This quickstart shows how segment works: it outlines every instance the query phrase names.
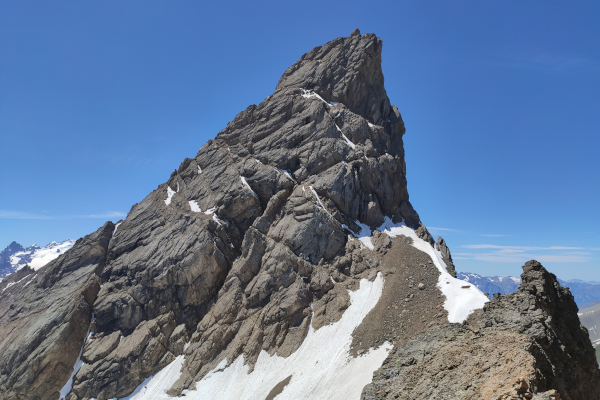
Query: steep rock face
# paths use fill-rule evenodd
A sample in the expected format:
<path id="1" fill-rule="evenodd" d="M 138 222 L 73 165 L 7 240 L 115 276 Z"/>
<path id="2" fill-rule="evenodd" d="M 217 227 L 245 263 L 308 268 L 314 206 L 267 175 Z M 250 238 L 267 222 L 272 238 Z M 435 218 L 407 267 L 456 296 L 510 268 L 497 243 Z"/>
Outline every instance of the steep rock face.
<path id="1" fill-rule="evenodd" d="M 77 241 L 72 249 L 37 271 L 26 266 L 10 276 L 0 284 L 0 392 L 2 399 L 57 399 L 60 391 L 72 372 L 92 318 L 92 306 L 100 289 L 99 275 L 104 265 L 106 251 L 114 225 L 108 222 L 96 232 Z"/>
<path id="2" fill-rule="evenodd" d="M 400 347 L 375 375 L 375 380 L 363 390 L 363 399 L 410 399 L 425 398 L 448 399 L 521 399 L 531 398 L 572 399 L 600 399 L 600 374 L 586 329 L 580 324 L 575 303 L 568 289 L 561 287 L 556 278 L 535 261 L 529 261 L 523 267 L 522 282 L 518 292 L 496 297 L 481 310 L 475 311 L 463 325 L 448 325 L 432 328 Z"/>
<path id="3" fill-rule="evenodd" d="M 83 356 L 85 364 L 74 379 L 72 398 L 109 398 L 126 396 L 146 377 L 158 371 L 183 351 L 184 344 L 190 341 L 182 376 L 171 392 L 175 394 L 191 386 L 224 359 L 231 361 L 242 353 L 252 365 L 261 350 L 286 357 L 299 347 L 312 320 L 310 304 L 324 298 L 316 326 L 337 320 L 348 305 L 347 290 L 330 292 L 335 281 L 361 273 L 377 263 L 361 255 L 364 245 L 347 237 L 383 224 L 384 215 L 418 229 L 420 235 L 433 243 L 408 200 L 402 139 L 405 129 L 398 110 L 391 106 L 384 89 L 381 68 L 381 41 L 376 36 L 355 31 L 350 37 L 337 39 L 308 53 L 284 73 L 274 93 L 257 106 L 249 106 L 192 159 L 186 159 L 164 184 L 133 208 L 110 242 L 102 287 L 94 306 L 96 318 L 92 327 L 93 337 L 86 343 Z"/>

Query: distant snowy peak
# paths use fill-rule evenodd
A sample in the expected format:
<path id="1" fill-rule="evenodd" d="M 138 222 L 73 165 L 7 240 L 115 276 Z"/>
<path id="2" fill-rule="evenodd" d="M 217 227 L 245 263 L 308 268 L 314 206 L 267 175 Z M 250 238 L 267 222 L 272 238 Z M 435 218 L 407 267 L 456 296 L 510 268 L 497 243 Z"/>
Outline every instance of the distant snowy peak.
<path id="1" fill-rule="evenodd" d="M 507 294 L 516 291 L 521 282 L 520 277 L 504 276 L 491 276 L 493 277 L 482 276 L 474 273 L 462 272 L 457 273 L 457 278 L 471 283 L 477 287 L 482 291 L 490 295 L 490 298 L 494 293 Z"/>
<path id="2" fill-rule="evenodd" d="M 492 297 L 494 293 L 507 294 L 516 291 L 521 283 L 520 277 L 504 276 L 495 276 L 489 277 L 467 272 L 460 272 L 457 276 L 458 278 L 471 283 L 485 293 L 487 293 Z M 560 284 L 564 287 L 568 287 L 574 297 L 575 301 L 579 308 L 586 308 L 591 307 L 596 304 L 600 303 L 600 285 L 593 281 L 589 282 L 575 279 L 567 281 L 561 279 L 557 279 Z"/>
<path id="3" fill-rule="evenodd" d="M 0 253 L 0 279 L 28 265 L 35 270 L 37 270 L 64 253 L 74 245 L 75 240 L 68 239 L 62 242 L 53 241 L 44 247 L 40 247 L 35 244 L 26 248 L 15 242 L 12 243 Z"/>

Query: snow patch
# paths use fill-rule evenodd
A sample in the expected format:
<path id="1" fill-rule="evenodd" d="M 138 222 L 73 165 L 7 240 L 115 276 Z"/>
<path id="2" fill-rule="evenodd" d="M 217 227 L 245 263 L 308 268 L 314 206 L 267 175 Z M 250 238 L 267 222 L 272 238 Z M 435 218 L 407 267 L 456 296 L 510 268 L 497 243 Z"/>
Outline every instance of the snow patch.
<path id="1" fill-rule="evenodd" d="M 304 98 L 315 98 L 321 101 L 327 105 L 327 106 L 331 105 L 319 95 L 313 91 L 311 90 L 309 90 L 301 89 L 303 93 L 302 96 Z"/>
<path id="2" fill-rule="evenodd" d="M 444 307 L 448 313 L 448 321 L 452 323 L 461 323 L 475 310 L 481 308 L 489 299 L 486 295 L 474 286 L 468 290 L 463 289 L 465 281 L 452 277 L 447 271 L 447 268 L 439 251 L 435 249 L 427 242 L 417 236 L 414 230 L 405 225 L 404 222 L 395 225 L 387 216 L 383 225 L 377 229 L 392 237 L 403 235 L 412 239 L 414 247 L 426 253 L 430 257 L 440 273 L 437 286 L 442 292 L 446 298 L 444 303 Z"/>
<path id="3" fill-rule="evenodd" d="M 292 176 L 289 171 L 285 170 L 281 170 L 282 174 L 283 173 L 292 180 L 293 180 Z"/>
<path id="4" fill-rule="evenodd" d="M 361 230 L 357 236 L 357 237 L 365 246 L 371 250 L 373 250 L 374 246 L 371 240 L 372 232 L 370 228 L 365 224 L 362 223 L 358 221 L 354 221 L 361 229 Z"/>
<path id="5" fill-rule="evenodd" d="M 216 213 L 213 213 L 212 219 L 220 226 L 224 225 L 223 224 L 221 220 L 217 217 Z"/>
<path id="6" fill-rule="evenodd" d="M 204 212 L 206 215 L 210 215 L 214 213 L 215 213 L 215 212 L 217 208 L 218 207 L 213 207 L 209 209 Z"/>
<path id="7" fill-rule="evenodd" d="M 171 201 L 173 196 L 176 192 L 171 189 L 169 185 L 167 188 L 167 199 L 164 200 L 164 201 L 167 206 L 170 205 Z"/>
<path id="8" fill-rule="evenodd" d="M 155 375 L 151 376 L 143 381 L 129 396 L 119 399 L 122 400 L 162 400 L 173 399 L 172 397 L 168 396 L 166 392 L 170 389 L 180 376 L 184 358 L 183 354 L 179 356 Z"/>
<path id="9" fill-rule="evenodd" d="M 121 224 L 123 222 L 118 222 L 115 226 L 115 227 L 112 234 L 114 237 L 114 235 L 116 232 L 118 228 Z"/>
<path id="10" fill-rule="evenodd" d="M 192 201 L 189 201 L 190 208 L 192 212 L 197 212 L 199 213 L 203 211 L 201 209 L 195 200 L 190 200 Z"/>
<path id="11" fill-rule="evenodd" d="M 323 327 L 316 331 L 310 326 L 307 336 L 296 352 L 286 358 L 275 355 L 271 356 L 263 350 L 258 357 L 254 370 L 249 374 L 249 366 L 244 364 L 243 356 L 238 357 L 230 366 L 225 359 L 196 384 L 196 389 L 182 391 L 187 399 L 193 400 L 218 398 L 224 400 L 264 399 L 277 384 L 291 375 L 291 380 L 278 397 L 282 399 L 319 399 L 346 400 L 360 397 L 363 387 L 372 381 L 373 372 L 379 368 L 393 347 L 389 342 L 354 359 L 349 353 L 353 332 L 377 303 L 382 293 L 384 282 L 383 276 L 379 273 L 373 282 L 363 279 L 358 290 L 350 293 L 351 304 L 338 322 Z M 150 399 L 150 397 L 140 397 L 135 400 Z M 153 397 L 153 399 L 163 399 L 163 397 Z"/>
<path id="12" fill-rule="evenodd" d="M 200 166 L 198 164 L 197 167 L 197 173 L 200 174 L 202 173 L 202 170 Z"/>

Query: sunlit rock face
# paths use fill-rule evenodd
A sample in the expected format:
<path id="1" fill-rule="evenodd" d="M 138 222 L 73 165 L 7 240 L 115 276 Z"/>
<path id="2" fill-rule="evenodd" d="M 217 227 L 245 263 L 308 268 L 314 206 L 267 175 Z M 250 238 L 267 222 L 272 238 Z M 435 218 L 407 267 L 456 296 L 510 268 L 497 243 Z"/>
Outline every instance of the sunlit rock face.
<path id="1" fill-rule="evenodd" d="M 50 399 L 158 399 L 185 394 L 186 398 L 359 399 L 379 369 L 391 362 L 398 348 L 425 331 L 463 322 L 489 300 L 474 286 L 456 279 L 449 249 L 442 238 L 435 243 L 409 201 L 403 147 L 404 124 L 397 108 L 391 105 L 384 88 L 381 67 L 382 41 L 374 35 L 356 32 L 312 50 L 284 72 L 272 95 L 243 111 L 190 159 L 185 159 L 168 180 L 131 209 L 125 220 L 116 225 L 108 224 L 56 260 L 37 271 L 27 271 L 2 285 L 14 284 L 6 292 L 15 306 L 0 315 L 0 346 L 15 345 L 16 339 L 4 331 L 4 321 L 22 321 L 21 307 L 31 297 L 52 299 L 64 279 L 71 279 L 69 302 L 60 303 L 60 316 L 74 309 L 70 333 L 51 341 L 17 345 L 15 355 L 3 357 L 1 367 L 24 371 L 25 365 L 39 365 L 41 351 L 60 368 L 27 370 L 26 378 L 11 372 L 0 377 L 0 392 L 8 399 L 27 398 L 29 392 Z M 38 272 L 38 279 L 21 291 L 33 272 Z M 61 325 L 52 313 L 49 326 Z M 94 257 L 75 256 L 92 252 Z M 29 329 L 28 321 L 18 323 Z"/>

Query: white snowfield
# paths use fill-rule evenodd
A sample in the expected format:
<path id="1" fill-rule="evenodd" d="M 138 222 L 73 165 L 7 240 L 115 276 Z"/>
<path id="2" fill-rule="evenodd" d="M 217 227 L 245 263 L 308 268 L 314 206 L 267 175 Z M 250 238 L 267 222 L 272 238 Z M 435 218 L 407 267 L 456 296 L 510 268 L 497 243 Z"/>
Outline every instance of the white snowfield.
<path id="1" fill-rule="evenodd" d="M 323 327 L 316 331 L 310 326 L 307 336 L 296 352 L 285 358 L 262 351 L 251 374 L 248 365 L 244 365 L 243 355 L 239 357 L 228 367 L 226 359 L 196 384 L 196 389 L 183 391 L 185 398 L 192 400 L 208 399 L 231 400 L 245 400 L 264 399 L 277 384 L 291 376 L 290 381 L 275 399 L 315 399 L 348 400 L 359 399 L 364 386 L 372 381 L 372 375 L 382 364 L 393 346 L 387 342 L 380 347 L 355 358 L 349 354 L 353 331 L 359 326 L 367 314 L 374 308 L 382 294 L 384 283 L 383 275 L 379 274 L 373 282 L 363 279 L 358 290 L 350 293 L 351 304 L 338 322 Z M 127 400 L 160 400 L 169 399 L 166 392 L 179 377 L 184 356 L 180 356 L 159 373 L 143 382 Z"/>
<path id="2" fill-rule="evenodd" d="M 10 257 L 10 262 L 15 270 L 19 270 L 27 264 L 36 271 L 68 250 L 75 244 L 75 240 L 70 239 L 63 242 L 52 242 L 41 248 L 16 253 Z M 30 262 L 25 260 L 31 257 Z"/>

